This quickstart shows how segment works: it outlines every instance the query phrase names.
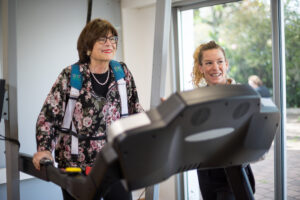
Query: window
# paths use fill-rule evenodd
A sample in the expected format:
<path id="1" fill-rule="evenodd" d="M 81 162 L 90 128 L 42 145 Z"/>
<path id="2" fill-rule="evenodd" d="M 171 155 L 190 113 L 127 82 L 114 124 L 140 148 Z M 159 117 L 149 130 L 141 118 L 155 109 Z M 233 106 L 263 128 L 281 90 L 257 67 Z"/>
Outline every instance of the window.
<path id="1" fill-rule="evenodd" d="M 299 169 L 295 166 L 299 166 L 300 159 L 298 155 L 300 154 L 300 133 L 299 129 L 300 125 L 300 60 L 300 2 L 297 0 L 285 0 L 284 12 L 285 32 L 285 52 L 286 74 L 286 100 L 287 104 L 286 131 L 286 143 L 287 165 L 287 199 L 299 199 L 300 197 L 299 185 L 300 181 L 299 174 L 300 176 Z"/>
<path id="2" fill-rule="evenodd" d="M 245 0 L 242 1 L 217 5 L 206 7 L 197 7 L 187 10 L 183 10 L 179 12 L 179 25 L 180 83 L 180 90 L 188 90 L 193 88 L 191 74 L 193 66 L 193 53 L 196 47 L 211 40 L 215 41 L 225 49 L 226 56 L 229 61 L 230 69 L 229 67 L 228 75 L 239 83 L 247 84 L 249 75 L 256 75 L 260 77 L 263 83 L 268 89 L 271 94 L 273 89 L 272 52 L 272 34 L 271 19 L 270 0 Z M 265 160 L 251 165 L 256 179 L 256 188 L 255 199 L 274 199 L 274 172 L 273 147 L 266 156 Z M 188 183 L 185 190 L 187 192 L 186 199 L 193 200 L 201 199 L 201 195 L 199 192 L 198 180 L 196 176 L 196 170 L 185 173 L 185 181 Z M 264 191 L 266 187 L 270 190 L 268 192 Z"/>

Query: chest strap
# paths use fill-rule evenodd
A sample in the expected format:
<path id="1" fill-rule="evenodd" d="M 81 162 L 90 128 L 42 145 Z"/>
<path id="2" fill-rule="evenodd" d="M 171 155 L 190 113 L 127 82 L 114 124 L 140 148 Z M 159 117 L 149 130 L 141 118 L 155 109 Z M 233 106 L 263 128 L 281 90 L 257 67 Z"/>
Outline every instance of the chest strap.
<path id="1" fill-rule="evenodd" d="M 125 76 L 124 70 L 123 69 L 120 63 L 116 61 L 112 60 L 110 62 L 110 66 L 111 66 L 117 82 L 118 86 L 118 90 L 120 95 L 121 103 L 121 117 L 125 117 L 128 116 L 128 103 L 127 96 L 126 81 L 124 80 Z"/>
<path id="2" fill-rule="evenodd" d="M 67 132 L 72 135 L 71 142 L 71 155 L 78 155 L 78 140 L 100 140 L 105 139 L 105 136 L 95 137 L 89 137 L 77 134 L 76 129 L 72 120 L 76 103 L 80 93 L 80 89 L 82 88 L 82 76 L 80 72 L 80 68 L 78 64 L 72 65 L 71 74 L 70 84 L 71 86 L 70 97 L 68 101 L 61 129 L 62 132 L 67 133 Z M 126 81 L 124 80 L 125 76 L 124 70 L 119 62 L 111 60 L 110 65 L 114 74 L 116 81 L 118 85 L 118 90 L 120 95 L 121 105 L 121 117 L 125 117 L 128 116 L 128 103 L 127 96 Z"/>
<path id="3" fill-rule="evenodd" d="M 75 136 L 75 138 L 79 138 L 77 139 L 82 141 L 83 140 L 89 141 L 90 140 L 105 140 L 108 138 L 105 135 L 101 136 L 87 136 L 79 134 L 75 133 L 77 132 L 70 131 L 70 129 L 67 129 L 61 128 L 59 129 L 62 133 L 70 135 Z"/>
<path id="4" fill-rule="evenodd" d="M 80 68 L 78 64 L 73 64 L 71 70 L 71 77 L 70 82 L 71 88 L 69 100 L 68 100 L 62 125 L 61 129 L 65 130 L 69 130 L 69 132 L 75 132 L 76 134 L 76 130 L 73 122 L 72 119 L 76 103 L 80 93 L 80 89 L 82 88 L 82 76 L 80 72 Z M 72 135 L 71 144 L 71 154 L 78 154 L 78 139 L 76 136 Z"/>

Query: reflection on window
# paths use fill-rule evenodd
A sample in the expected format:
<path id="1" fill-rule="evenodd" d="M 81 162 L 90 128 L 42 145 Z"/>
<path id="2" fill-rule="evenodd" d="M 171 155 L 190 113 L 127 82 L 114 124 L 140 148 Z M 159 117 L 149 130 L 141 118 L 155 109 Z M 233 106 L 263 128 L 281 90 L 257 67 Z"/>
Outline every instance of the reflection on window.
<path id="1" fill-rule="evenodd" d="M 272 36 L 271 19 L 270 0 L 246 0 L 238 2 L 193 9 L 180 12 L 180 42 L 180 82 L 181 90 L 188 90 L 193 88 L 191 74 L 193 66 L 193 53 L 196 47 L 211 40 L 215 40 L 219 44 L 224 47 L 230 67 L 228 73 L 231 78 L 235 79 L 237 83 L 247 84 L 249 75 L 257 75 L 272 95 L 273 82 L 272 61 Z M 273 187 L 274 185 L 273 149 L 266 157 L 268 168 L 265 164 L 261 163 L 264 169 L 269 169 L 264 172 L 268 179 L 264 176 L 260 176 L 259 169 L 262 166 L 253 167 L 254 174 L 256 178 L 257 188 L 255 196 L 256 199 L 265 199 L 267 198 L 274 199 Z M 185 179 L 188 183 L 185 189 L 186 193 L 186 199 L 193 200 L 202 199 L 199 188 L 196 170 L 185 173 Z M 266 195 L 262 189 L 266 187 L 270 189 Z"/>
<path id="2" fill-rule="evenodd" d="M 299 131 L 300 123 L 300 0 L 285 0 L 284 12 L 285 34 L 285 52 L 286 74 L 286 94 L 287 98 L 286 100 L 287 104 L 286 131 L 287 141 L 286 139 L 287 161 L 287 199 L 300 199 L 299 182 L 300 184 L 299 168 L 295 167 L 300 164 L 300 129 Z"/>
<path id="3" fill-rule="evenodd" d="M 300 108 L 300 0 L 286 0 L 284 9 L 285 21 L 284 19 L 285 25 L 285 42 L 286 50 L 285 48 L 286 62 L 286 76 L 287 82 L 286 80 L 287 98 L 287 107 Z"/>
<path id="4" fill-rule="evenodd" d="M 230 64 L 229 75 L 240 83 L 248 83 L 248 76 L 255 74 L 259 76 L 264 84 L 269 88 L 271 93 L 272 85 L 272 49 L 270 5 L 269 0 L 245 0 L 245 1 L 220 5 L 185 11 L 181 12 L 182 30 L 182 48 L 181 89 L 191 89 L 192 85 L 190 75 L 193 63 L 192 56 L 194 50 L 199 44 L 214 40 L 223 47 L 224 47 Z"/>

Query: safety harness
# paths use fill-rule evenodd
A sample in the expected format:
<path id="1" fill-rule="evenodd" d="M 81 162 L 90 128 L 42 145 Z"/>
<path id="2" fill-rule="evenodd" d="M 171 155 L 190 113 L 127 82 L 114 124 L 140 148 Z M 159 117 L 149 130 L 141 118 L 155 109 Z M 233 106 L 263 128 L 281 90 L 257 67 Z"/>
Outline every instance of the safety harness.
<path id="1" fill-rule="evenodd" d="M 83 81 L 79 65 L 76 63 L 71 66 L 71 77 L 70 82 L 71 88 L 69 100 L 68 100 L 63 121 L 62 125 L 60 129 L 63 133 L 70 134 L 72 135 L 71 142 L 71 156 L 78 156 L 78 139 L 83 140 L 97 140 L 106 139 L 106 136 L 94 137 L 88 137 L 83 135 L 77 134 L 76 128 L 75 128 L 73 120 L 72 120 L 76 102 L 80 94 L 80 89 L 81 91 Z M 121 117 L 125 117 L 128 116 L 128 111 L 127 92 L 126 87 L 125 74 L 121 64 L 115 60 L 111 60 L 109 64 L 111 67 L 114 74 L 121 100 Z"/>

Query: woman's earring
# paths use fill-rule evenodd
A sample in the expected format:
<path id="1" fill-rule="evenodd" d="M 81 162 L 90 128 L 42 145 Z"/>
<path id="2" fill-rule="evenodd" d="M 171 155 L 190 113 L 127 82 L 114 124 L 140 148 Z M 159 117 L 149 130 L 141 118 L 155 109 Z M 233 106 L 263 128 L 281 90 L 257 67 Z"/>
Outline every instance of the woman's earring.
<path id="1" fill-rule="evenodd" d="M 87 56 L 90 56 L 91 55 L 91 51 L 89 49 L 87 52 Z"/>

